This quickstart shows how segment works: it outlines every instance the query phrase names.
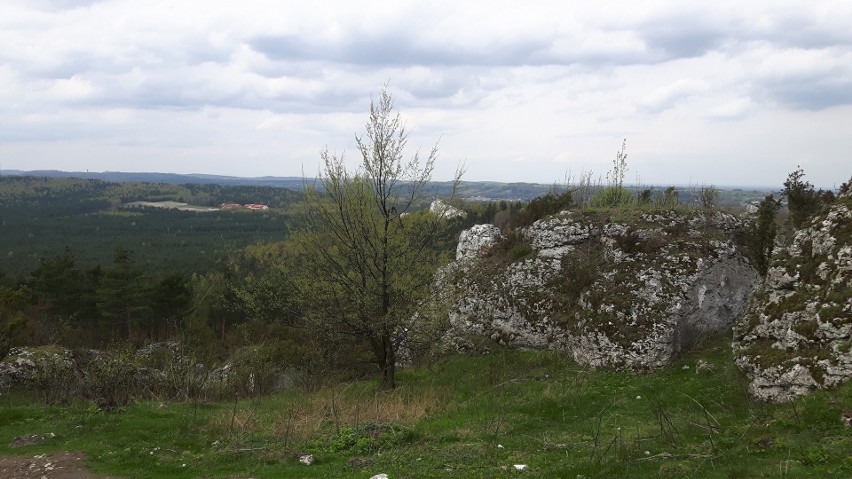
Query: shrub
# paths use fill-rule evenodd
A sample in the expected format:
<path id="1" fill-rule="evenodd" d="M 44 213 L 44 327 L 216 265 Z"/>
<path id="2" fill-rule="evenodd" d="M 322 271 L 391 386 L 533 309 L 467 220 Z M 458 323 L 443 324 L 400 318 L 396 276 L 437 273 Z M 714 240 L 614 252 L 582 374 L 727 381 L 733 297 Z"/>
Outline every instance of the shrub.
<path id="1" fill-rule="evenodd" d="M 698 203 L 703 208 L 708 209 L 715 208 L 718 202 L 719 190 L 713 185 L 702 184 L 696 188 L 695 193 Z"/>
<path id="2" fill-rule="evenodd" d="M 805 226 L 810 219 L 819 212 L 823 205 L 823 190 L 815 191 L 813 185 L 806 181 L 803 181 L 804 173 L 800 166 L 795 171 L 791 172 L 784 183 L 784 187 L 781 195 L 787 199 L 790 215 L 788 219 L 788 224 L 794 229 L 799 229 Z"/>
<path id="3" fill-rule="evenodd" d="M 83 374 L 83 394 L 100 409 L 107 412 L 115 411 L 129 404 L 144 392 L 143 383 L 143 375 L 147 370 L 143 370 L 136 364 L 134 356 L 128 349 L 108 355 L 96 354 L 78 358 L 78 363 Z"/>
<path id="4" fill-rule="evenodd" d="M 633 195 L 627 189 L 622 186 L 608 186 L 598 190 L 592 198 L 591 203 L 593 207 L 608 208 L 623 206 L 627 206 L 631 204 L 633 200 Z"/>
<path id="5" fill-rule="evenodd" d="M 532 200 L 519 212 L 514 223 L 516 227 L 525 227 L 544 217 L 558 213 L 571 207 L 574 205 L 572 190 L 567 190 L 561 193 L 552 192 Z"/>
<path id="6" fill-rule="evenodd" d="M 679 193 L 674 186 L 669 186 L 663 191 L 662 195 L 658 195 L 655 199 L 655 203 L 657 207 L 668 208 L 672 208 L 680 204 Z"/>
<path id="7" fill-rule="evenodd" d="M 776 232 L 776 215 L 780 207 L 780 201 L 775 199 L 773 195 L 767 195 L 758 207 L 757 219 L 750 229 L 745 232 L 745 237 L 743 243 L 746 253 L 754 263 L 761 275 L 765 275 L 769 266 L 773 249 L 775 244 Z"/>

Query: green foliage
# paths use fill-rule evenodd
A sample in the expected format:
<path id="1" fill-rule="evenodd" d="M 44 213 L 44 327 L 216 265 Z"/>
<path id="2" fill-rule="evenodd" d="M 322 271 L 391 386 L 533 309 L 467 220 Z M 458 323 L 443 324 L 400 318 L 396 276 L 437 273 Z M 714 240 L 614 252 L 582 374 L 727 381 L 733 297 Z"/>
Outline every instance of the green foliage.
<path id="1" fill-rule="evenodd" d="M 398 447 L 410 442 L 413 436 L 410 430 L 397 425 L 389 424 L 366 423 L 353 427 L 345 427 L 333 436 L 321 441 L 314 441 L 308 445 L 313 449 L 321 448 L 327 453 L 346 453 L 362 455 L 369 455 L 376 454 L 390 447 Z"/>
<path id="2" fill-rule="evenodd" d="M 812 217 L 820 211 L 823 205 L 823 191 L 815 191 L 813 185 L 808 182 L 803 180 L 804 172 L 799 166 L 795 171 L 791 172 L 784 183 L 784 188 L 781 195 L 786 198 L 790 214 L 788 218 L 788 224 L 793 229 L 800 229 L 804 227 Z"/>
<path id="3" fill-rule="evenodd" d="M 14 289 L 0 284 L 0 362 L 8 355 L 10 350 L 20 338 L 26 325 L 27 320 L 22 312 L 29 299 L 29 292 L 25 287 L 21 287 Z"/>
<path id="4" fill-rule="evenodd" d="M 572 190 L 568 189 L 560 193 L 552 192 L 540 197 L 534 198 L 519 211 L 513 222 L 514 228 L 520 228 L 528 226 L 538 220 L 570 208 L 574 206 Z"/>
<path id="5" fill-rule="evenodd" d="M 300 301 L 297 282 L 293 268 L 296 257 L 292 244 L 282 243 L 252 245 L 241 252 L 232 254 L 228 259 L 227 268 L 227 281 L 224 294 L 227 308 L 249 321 L 255 320 L 270 323 L 277 322 L 294 326 L 301 319 L 303 306 Z"/>
<path id="6" fill-rule="evenodd" d="M 603 208 L 614 208 L 628 206 L 633 203 L 634 198 L 630 191 L 626 188 L 621 186 L 609 186 L 600 189 L 594 193 L 590 203 L 592 207 Z"/>
<path id="7" fill-rule="evenodd" d="M 747 380 L 733 363 L 733 354 L 724 340 L 708 344 L 705 350 L 685 356 L 666 370 L 644 375 L 583 369 L 560 352 L 494 350 L 489 356 L 450 358 L 424 368 L 400 371 L 400 387 L 392 392 L 376 393 L 373 382 L 350 382 L 312 392 L 287 391 L 259 400 L 202 404 L 147 401 L 127 405 L 115 414 L 103 414 L 85 404 L 73 403 L 63 406 L 37 406 L 23 396 L 13 394 L 0 409 L 0 435 L 11 438 L 50 430 L 56 436 L 22 451 L 0 442 L 0 454 L 33 455 L 72 450 L 85 452 L 95 473 L 118 477 L 140 475 L 153 478 L 236 477 L 315 477 L 364 478 L 383 472 L 392 477 L 446 477 L 450 475 L 487 478 L 514 475 L 512 464 L 527 464 L 535 477 L 676 477 L 848 477 L 852 467 L 848 459 L 852 440 L 841 418 L 852 398 L 852 383 L 782 404 L 769 405 L 751 400 L 747 394 Z M 307 468 L 293 458 L 294 451 L 313 454 L 317 462 Z M 710 365 L 712 371 L 695 371 L 698 360 Z M 298 429 L 303 424 L 317 426 L 299 436 Z M 418 407 L 425 413 L 414 417 L 406 415 Z"/>
<path id="8" fill-rule="evenodd" d="M 84 272 L 99 265 L 108 264 L 116 247 L 121 246 L 139 252 L 139 267 L 148 271 L 178 270 L 185 273 L 202 272 L 215 266 L 217 260 L 231 250 L 262 241 L 268 242 L 281 240 L 294 220 L 288 212 L 301 197 L 301 193 L 279 188 L 206 185 L 165 185 L 134 183 L 112 183 L 90 180 L 1 176 L 0 181 L 0 226 L 4 227 L 0 240 L 0 251 L 5 272 L 16 275 L 27 274 L 39 267 L 41 259 L 62 255 L 66 247 L 72 251 L 75 266 Z M 125 202 L 166 200 L 194 202 L 204 201 L 215 207 L 222 202 L 264 203 L 274 208 L 266 211 L 226 210 L 204 213 L 156 208 L 135 208 L 131 211 L 121 207 Z"/>
<path id="9" fill-rule="evenodd" d="M 148 317 L 147 336 L 150 340 L 159 341 L 168 331 L 169 327 L 179 324 L 183 319 L 192 312 L 193 292 L 188 278 L 180 272 L 166 272 L 153 281 L 147 292 L 150 313 Z"/>
<path id="10" fill-rule="evenodd" d="M 121 331 L 120 337 L 124 339 L 130 339 L 141 317 L 148 312 L 148 305 L 142 285 L 141 278 L 141 273 L 137 268 L 131 252 L 122 248 L 115 249 L 113 264 L 110 268 L 106 269 L 97 292 L 97 306 L 102 315 L 114 322 L 113 328 Z"/>
<path id="11" fill-rule="evenodd" d="M 323 168 L 318 188 L 308 186 L 303 214 L 305 230 L 295 237 L 303 267 L 302 283 L 303 295 L 312 301 L 309 319 L 328 336 L 347 336 L 369 344 L 382 375 L 384 388 L 394 388 L 396 352 L 403 330 L 402 325 L 411 317 L 419 299 L 425 297 L 434 272 L 447 252 L 439 250 L 440 238 L 447 222 L 438 215 L 414 212 L 413 207 L 422 199 L 431 176 L 438 149 L 434 146 L 424 160 L 416 153 L 412 159 L 404 159 L 407 133 L 399 116 L 393 112 L 393 100 L 388 90 L 384 88 L 377 101 L 372 102 L 365 136 L 356 136 L 361 159 L 360 168 L 353 174 L 346 167 L 342 157 L 325 150 L 321 153 Z"/>
<path id="12" fill-rule="evenodd" d="M 702 184 L 696 188 L 694 195 L 697 199 L 698 205 L 703 208 L 708 209 L 716 208 L 718 204 L 719 190 L 714 185 Z"/>
<path id="13" fill-rule="evenodd" d="M 752 227 L 745 234 L 743 244 L 746 248 L 747 255 L 751 258 L 760 274 L 765 275 L 768 269 L 771 259 L 773 249 L 775 245 L 775 241 L 777 229 L 776 222 L 776 217 L 777 213 L 780 208 L 780 201 L 775 199 L 772 195 L 767 195 L 758 207 L 757 217 Z"/>
<path id="14" fill-rule="evenodd" d="M 488 250 L 483 254 L 489 258 L 486 276 L 507 266 L 512 263 L 534 257 L 535 252 L 520 230 L 512 229 L 506 233 L 503 237 Z"/>
<path id="15" fill-rule="evenodd" d="M 663 191 L 662 195 L 660 195 L 655 199 L 655 203 L 657 207 L 667 208 L 671 208 L 675 207 L 680 204 L 679 193 L 677 189 L 673 186 L 669 186 Z"/>

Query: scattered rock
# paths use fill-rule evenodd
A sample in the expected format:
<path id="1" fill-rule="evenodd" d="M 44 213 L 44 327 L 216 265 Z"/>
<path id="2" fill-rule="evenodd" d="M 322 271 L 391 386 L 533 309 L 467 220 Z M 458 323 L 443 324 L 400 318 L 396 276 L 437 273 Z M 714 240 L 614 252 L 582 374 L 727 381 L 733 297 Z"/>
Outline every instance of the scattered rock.
<path id="1" fill-rule="evenodd" d="M 371 477 L 370 479 L 388 479 L 388 475 L 383 473 L 381 473 Z"/>
<path id="2" fill-rule="evenodd" d="M 30 436 L 16 437 L 10 442 L 9 447 L 14 448 L 22 447 L 37 444 L 43 442 L 47 440 L 48 436 L 40 435 L 28 435 Z"/>
<path id="3" fill-rule="evenodd" d="M 314 456 L 310 454 L 300 454 L 298 458 L 299 463 L 305 465 L 312 465 L 314 462 Z"/>
<path id="4" fill-rule="evenodd" d="M 695 370 L 697 374 L 705 372 L 710 372 L 715 369 L 713 365 L 701 359 L 696 362 Z"/>

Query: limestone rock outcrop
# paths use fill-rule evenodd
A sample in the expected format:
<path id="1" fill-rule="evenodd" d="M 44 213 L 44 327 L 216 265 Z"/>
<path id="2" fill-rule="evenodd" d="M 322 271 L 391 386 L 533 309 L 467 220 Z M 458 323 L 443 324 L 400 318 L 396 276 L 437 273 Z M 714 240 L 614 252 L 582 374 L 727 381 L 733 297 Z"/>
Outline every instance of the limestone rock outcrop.
<path id="1" fill-rule="evenodd" d="M 747 313 L 734 327 L 734 344 L 737 364 L 750 376 L 750 392 L 756 397 L 773 402 L 782 401 L 814 390 L 834 387 L 852 377 L 852 265 L 852 195 L 848 190 L 839 196 L 825 212 L 812 219 L 809 226 L 797 232 L 789 246 L 775 249 L 765 282 L 757 292 Z"/>
<path id="2" fill-rule="evenodd" d="M 630 212 L 565 212 L 539 221 L 504 238 L 494 226 L 479 225 L 462 233 L 456 261 L 441 272 L 435 288 L 442 301 L 451 303 L 444 345 L 461 350 L 476 348 L 477 337 L 516 347 L 568 349 L 580 364 L 640 370 L 659 368 L 669 363 L 677 354 L 705 336 L 730 329 L 735 319 L 745 312 L 749 297 L 760 279 L 756 271 L 738 251 L 731 236 L 744 225 L 738 218 L 724 213 L 663 211 L 652 213 Z"/>

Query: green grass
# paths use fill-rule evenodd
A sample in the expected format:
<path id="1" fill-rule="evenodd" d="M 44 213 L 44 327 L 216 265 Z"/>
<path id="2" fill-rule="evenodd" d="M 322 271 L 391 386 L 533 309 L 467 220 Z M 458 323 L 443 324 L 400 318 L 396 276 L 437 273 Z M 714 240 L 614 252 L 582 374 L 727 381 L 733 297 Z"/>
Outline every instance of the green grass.
<path id="1" fill-rule="evenodd" d="M 255 401 L 209 404 L 141 402 L 115 414 L 104 414 L 83 403 L 63 407 L 30 405 L 24 393 L 0 395 L 0 454 L 30 455 L 66 450 L 85 451 L 93 471 L 115 476 L 143 478 L 317 477 L 366 478 L 383 471 L 393 478 L 487 478 L 517 476 L 513 464 L 528 464 L 530 477 L 669 477 L 673 478 L 852 477 L 852 431 L 841 422 L 841 415 L 852 403 L 852 386 L 817 394 L 783 405 L 765 405 L 748 398 L 744 378 L 734 366 L 729 346 L 721 341 L 683 358 L 667 370 L 647 375 L 585 370 L 561 353 L 499 350 L 487 356 L 450 358 L 427 367 L 401 371 L 397 391 L 378 392 L 374 381 L 355 382 L 313 392 L 289 391 Z M 15 436 L 55 433 L 42 444 L 13 449 L 7 446 Z M 301 466 L 293 454 L 306 451 L 317 457 L 314 466 Z M 712 371 L 695 371 L 699 358 L 712 365 Z"/>

